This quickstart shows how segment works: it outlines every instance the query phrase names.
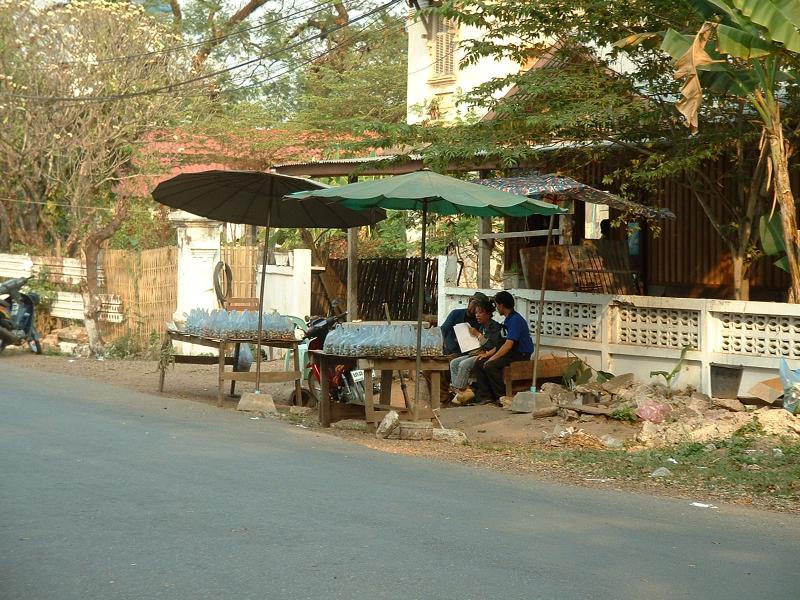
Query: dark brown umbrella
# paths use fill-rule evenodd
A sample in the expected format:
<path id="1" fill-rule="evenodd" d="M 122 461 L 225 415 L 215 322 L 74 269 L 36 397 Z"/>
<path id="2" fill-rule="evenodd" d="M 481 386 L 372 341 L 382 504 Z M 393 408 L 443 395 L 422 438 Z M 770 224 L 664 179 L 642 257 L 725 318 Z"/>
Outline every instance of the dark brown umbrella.
<path id="1" fill-rule="evenodd" d="M 374 224 L 387 217 L 383 209 L 353 210 L 346 208 L 336 201 L 322 198 L 297 199 L 284 197 L 289 193 L 320 189 L 328 186 L 310 180 L 268 172 L 212 170 L 202 172 L 181 174 L 160 183 L 152 192 L 153 198 L 162 204 L 214 220 L 266 227 L 259 294 L 259 314 L 263 314 L 264 288 L 270 227 L 289 228 L 329 228 L 344 229 Z M 256 362 L 256 391 L 260 391 L 260 370 L 262 322 L 259 317 Z"/>

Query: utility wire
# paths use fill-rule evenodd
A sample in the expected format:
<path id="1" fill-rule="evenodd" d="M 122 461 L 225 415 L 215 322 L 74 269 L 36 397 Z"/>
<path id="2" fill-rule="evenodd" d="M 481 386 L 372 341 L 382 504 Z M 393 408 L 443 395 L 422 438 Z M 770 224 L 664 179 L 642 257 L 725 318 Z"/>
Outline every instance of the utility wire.
<path id="1" fill-rule="evenodd" d="M 223 94 L 229 94 L 255 88 L 265 84 L 282 78 L 298 68 L 313 63 L 318 60 L 340 48 L 359 40 L 364 34 L 369 33 L 375 34 L 402 28 L 403 24 L 399 26 L 390 24 L 372 32 L 365 31 L 328 49 L 325 51 L 300 62 L 296 62 L 289 65 L 279 72 L 249 84 L 206 93 L 185 95 L 182 97 L 214 97 Z"/>
<path id="2" fill-rule="evenodd" d="M 227 34 L 168 47 L 158 50 L 104 58 L 93 61 L 99 64 L 127 61 L 133 59 L 150 57 L 202 46 L 217 43 L 227 39 L 285 21 L 293 20 L 308 13 L 312 15 L 328 8 L 335 0 L 324 0 L 322 4 L 308 7 L 291 14 L 255 25 L 240 29 Z M 59 61 L 55 64 L 60 66 L 79 63 L 83 61 Z"/>
<path id="3" fill-rule="evenodd" d="M 162 92 L 172 92 L 176 88 L 206 80 L 237 69 L 257 63 L 266 58 L 277 56 L 316 39 L 322 39 L 339 30 L 373 15 L 383 11 L 400 2 L 402 0 L 389 0 L 388 2 L 351 20 L 345 24 L 336 25 L 317 34 L 310 36 L 279 50 L 247 60 L 232 66 L 174 83 L 136 92 L 132 92 L 105 96 L 81 96 L 77 97 L 61 96 L 50 96 L 0 93 L 0 96 L 47 102 L 79 103 L 84 102 L 105 102 L 156 94 Z"/>

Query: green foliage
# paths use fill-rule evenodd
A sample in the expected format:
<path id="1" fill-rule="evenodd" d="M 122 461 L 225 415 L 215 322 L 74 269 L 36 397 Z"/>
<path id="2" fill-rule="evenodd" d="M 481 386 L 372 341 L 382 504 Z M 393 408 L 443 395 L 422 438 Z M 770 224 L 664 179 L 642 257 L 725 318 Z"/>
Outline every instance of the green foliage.
<path id="1" fill-rule="evenodd" d="M 628 422 L 632 423 L 637 421 L 639 419 L 635 413 L 636 408 L 629 406 L 616 408 L 609 416 L 609 418 L 620 421 L 624 422 Z"/>
<path id="2" fill-rule="evenodd" d="M 672 386 L 673 382 L 679 375 L 683 365 L 687 351 L 692 347 L 687 345 L 683 347 L 678 361 L 674 367 L 670 372 L 662 371 L 650 371 L 650 377 L 660 376 L 664 378 L 667 389 L 667 397 L 671 397 L 672 393 Z"/>
<path id="3" fill-rule="evenodd" d="M 564 372 L 562 377 L 565 387 L 572 389 L 578 386 L 589 383 L 594 376 L 595 382 L 602 383 L 614 377 L 612 373 L 594 369 L 575 354 L 569 351 L 568 355 L 572 356 L 574 359 L 567 367 Z"/>
<path id="4" fill-rule="evenodd" d="M 398 28 L 396 17 L 385 16 L 365 27 L 358 24 L 351 26 L 347 33 L 350 43 L 303 72 L 299 78 L 296 99 L 297 110 L 292 121 L 312 128 L 350 130 L 358 130 L 358 124 L 368 121 L 387 123 L 398 123 L 405 120 L 406 111 L 407 37 L 404 28 Z"/>

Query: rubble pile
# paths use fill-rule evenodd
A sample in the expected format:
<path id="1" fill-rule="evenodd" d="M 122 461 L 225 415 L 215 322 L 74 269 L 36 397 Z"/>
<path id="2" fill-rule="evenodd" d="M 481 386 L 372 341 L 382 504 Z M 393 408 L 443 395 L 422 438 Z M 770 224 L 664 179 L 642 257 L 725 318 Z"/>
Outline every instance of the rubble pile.
<path id="1" fill-rule="evenodd" d="M 546 404 L 548 397 L 553 410 L 550 414 L 543 410 L 540 402 L 532 416 L 556 414 L 566 421 L 588 422 L 597 419 L 609 418 L 641 423 L 641 430 L 636 437 L 637 441 L 647 446 L 669 445 L 684 442 L 707 442 L 712 440 L 728 438 L 741 428 L 749 425 L 765 435 L 786 436 L 800 436 L 800 418 L 783 409 L 779 400 L 772 403 L 766 400 L 753 399 L 757 404 L 747 404 L 737 399 L 713 398 L 690 388 L 670 394 L 663 384 L 636 382 L 632 374 L 623 374 L 602 383 L 589 383 L 569 389 L 556 383 L 545 383 L 541 389 Z M 552 446 L 589 448 L 618 447 L 615 443 L 605 444 L 602 440 L 571 427 L 559 429 L 547 438 L 547 443 Z"/>

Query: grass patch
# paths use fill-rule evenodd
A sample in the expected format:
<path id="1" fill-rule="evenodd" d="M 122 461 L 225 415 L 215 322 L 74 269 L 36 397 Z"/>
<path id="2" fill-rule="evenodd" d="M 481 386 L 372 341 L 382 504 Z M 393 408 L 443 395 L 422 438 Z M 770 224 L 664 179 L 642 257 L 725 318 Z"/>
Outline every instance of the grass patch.
<path id="1" fill-rule="evenodd" d="M 620 482 L 639 483 L 699 491 L 726 498 L 766 498 L 777 503 L 797 503 L 800 499 L 800 440 L 760 436 L 759 426 L 748 424 L 728 439 L 705 443 L 689 442 L 670 447 L 637 450 L 615 449 L 594 450 L 590 449 L 551 449 L 538 446 L 483 446 L 487 449 L 515 456 L 550 469 L 557 469 L 564 474 L 583 479 L 612 479 Z M 651 478 L 651 473 L 660 466 L 671 470 L 671 476 L 657 479 Z"/>

